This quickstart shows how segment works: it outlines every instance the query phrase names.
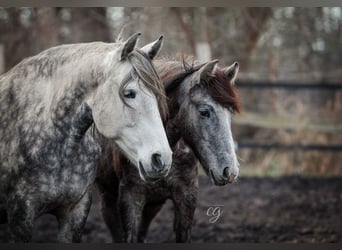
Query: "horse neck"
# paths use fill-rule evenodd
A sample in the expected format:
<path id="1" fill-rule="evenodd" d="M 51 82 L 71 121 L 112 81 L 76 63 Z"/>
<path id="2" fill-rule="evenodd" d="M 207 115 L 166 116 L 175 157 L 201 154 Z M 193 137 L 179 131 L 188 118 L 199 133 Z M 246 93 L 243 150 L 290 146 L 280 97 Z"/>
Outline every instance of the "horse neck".
<path id="1" fill-rule="evenodd" d="M 95 56 L 90 59 L 80 58 L 77 60 L 71 60 L 70 62 L 66 62 L 59 68 L 55 71 L 57 76 L 55 80 L 51 79 L 52 84 L 54 82 L 59 84 L 53 84 L 55 89 L 51 102 L 50 110 L 52 115 L 52 119 L 56 127 L 63 131 L 71 124 L 71 121 L 75 113 L 84 102 L 88 99 L 98 86 L 98 83 L 101 82 L 104 74 L 99 62 L 103 61 L 103 54 L 99 56 Z"/>
<path id="2" fill-rule="evenodd" d="M 188 91 L 189 93 L 190 86 L 183 81 L 187 80 L 183 80 L 178 86 L 169 93 L 167 93 L 168 100 L 169 118 L 166 124 L 166 130 L 168 139 L 171 147 L 174 147 L 181 137 L 181 132 L 179 128 L 179 123 L 177 115 L 183 102 L 186 101 Z M 172 79 L 175 76 L 185 71 L 184 70 L 182 63 L 178 61 L 170 61 L 166 62 L 162 61 L 156 61 L 156 67 L 161 78 L 164 84 L 168 84 L 168 79 Z"/>
<path id="3" fill-rule="evenodd" d="M 169 84 L 169 80 L 181 73 L 184 72 L 184 67 L 182 62 L 181 61 L 169 60 L 161 59 L 163 60 L 156 60 L 154 64 L 162 81 L 163 81 L 165 88 L 167 88 L 166 84 Z M 168 101 L 168 106 L 170 114 L 169 118 L 171 119 L 178 113 L 179 107 L 185 98 L 186 97 L 186 93 L 189 91 L 188 84 L 181 83 L 179 86 L 170 93 L 167 93 Z"/>

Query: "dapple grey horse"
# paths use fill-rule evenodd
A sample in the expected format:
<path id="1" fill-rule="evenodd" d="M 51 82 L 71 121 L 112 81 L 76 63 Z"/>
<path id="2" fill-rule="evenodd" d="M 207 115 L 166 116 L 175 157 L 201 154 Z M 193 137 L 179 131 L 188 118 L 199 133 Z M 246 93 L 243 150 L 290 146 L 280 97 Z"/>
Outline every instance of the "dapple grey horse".
<path id="1" fill-rule="evenodd" d="M 52 213 L 57 217 L 59 224 L 58 241 L 79 243 L 91 203 L 91 189 L 96 175 L 97 163 L 101 150 L 98 141 L 104 138 L 109 139 L 131 162 L 140 174 L 141 178 L 145 178 L 146 173 L 156 178 L 167 173 L 171 165 L 172 153 L 163 127 L 161 114 L 166 116 L 167 110 L 163 86 L 151 62 L 159 50 L 162 42 L 162 38 L 142 49 L 135 48 L 140 32 L 131 36 L 127 41 L 118 43 L 105 43 L 99 42 L 58 46 L 26 59 L 0 77 L 0 190 L 5 196 L 6 208 L 0 212 L 2 222 L 7 222 L 11 241 L 31 241 L 35 219 L 43 213 Z"/>

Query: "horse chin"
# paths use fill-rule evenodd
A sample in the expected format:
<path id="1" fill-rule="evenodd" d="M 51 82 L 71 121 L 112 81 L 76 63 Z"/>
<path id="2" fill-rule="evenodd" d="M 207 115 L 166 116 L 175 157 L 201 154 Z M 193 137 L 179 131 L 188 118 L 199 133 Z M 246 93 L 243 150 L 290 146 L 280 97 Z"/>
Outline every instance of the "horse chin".
<path id="1" fill-rule="evenodd" d="M 150 183 L 155 182 L 168 175 L 169 171 L 169 167 L 167 170 L 160 172 L 152 174 L 147 172 L 144 167 L 141 161 L 139 161 L 139 175 L 141 179 L 145 182 L 149 182 Z"/>
<path id="2" fill-rule="evenodd" d="M 167 177 L 170 172 L 171 166 L 167 168 L 165 168 L 166 170 L 162 173 L 163 177 Z"/>

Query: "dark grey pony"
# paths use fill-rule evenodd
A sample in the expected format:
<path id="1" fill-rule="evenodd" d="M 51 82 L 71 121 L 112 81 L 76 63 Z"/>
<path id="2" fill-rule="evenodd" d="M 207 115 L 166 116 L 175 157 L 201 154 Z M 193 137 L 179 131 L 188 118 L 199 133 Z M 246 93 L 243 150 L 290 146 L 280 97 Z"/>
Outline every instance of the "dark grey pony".
<path id="1" fill-rule="evenodd" d="M 178 61 L 156 61 L 156 67 L 165 85 L 170 113 L 170 117 L 166 124 L 167 135 L 174 152 L 172 166 L 170 172 L 167 176 L 152 183 L 146 183 L 141 181 L 136 170 L 127 166 L 129 162 L 110 148 L 106 148 L 100 163 L 97 184 L 102 195 L 102 211 L 104 219 L 112 234 L 113 240 L 119 242 L 144 242 L 150 223 L 167 199 L 172 199 L 175 206 L 175 212 L 174 229 L 177 242 L 189 242 L 194 213 L 196 206 L 198 185 L 197 174 L 197 158 L 215 185 L 224 185 L 235 180 L 238 174 L 239 165 L 235 154 L 231 129 L 231 116 L 240 110 L 239 98 L 233 84 L 238 71 L 238 63 L 223 69 L 216 67 L 217 61 L 212 61 L 205 64 L 193 67 L 182 67 L 182 63 Z"/>
<path id="2" fill-rule="evenodd" d="M 151 58 L 158 52 L 162 39 L 141 50 L 135 48 L 140 32 L 129 38 L 126 42 L 108 44 L 99 42 L 58 46 L 45 51 L 33 57 L 24 60 L 7 73 L 0 77 L 0 191 L 5 197 L 5 207 L 1 211 L 1 222 L 8 224 L 11 241 L 31 241 L 35 219 L 43 213 L 53 213 L 59 221 L 58 241 L 77 242 L 81 240 L 81 233 L 87 217 L 91 202 L 91 189 L 96 176 L 98 159 L 101 153 L 101 149 L 97 141 L 100 137 L 110 138 L 113 144 L 123 152 L 143 178 L 147 172 L 152 176 L 159 176 L 170 168 L 172 155 L 163 126 L 160 114 L 166 115 L 167 109 L 164 88 L 151 62 Z M 149 136 L 149 142 L 145 141 L 145 136 Z M 159 170 L 151 169 L 151 165 Z"/>

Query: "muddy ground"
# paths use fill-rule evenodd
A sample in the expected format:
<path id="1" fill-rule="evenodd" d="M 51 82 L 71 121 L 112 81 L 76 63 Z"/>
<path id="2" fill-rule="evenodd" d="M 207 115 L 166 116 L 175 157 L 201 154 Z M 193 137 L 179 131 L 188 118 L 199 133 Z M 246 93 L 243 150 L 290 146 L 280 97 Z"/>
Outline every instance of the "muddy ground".
<path id="1" fill-rule="evenodd" d="M 195 220 L 192 232 L 192 242 L 342 242 L 342 178 L 324 178 L 290 177 L 270 178 L 242 177 L 238 183 L 222 187 L 216 187 L 212 185 L 207 177 L 201 176 L 200 181 L 200 196 L 195 216 Z M 174 236 L 172 228 L 173 214 L 172 202 L 168 202 L 152 224 L 148 236 L 147 242 L 174 242 Z M 99 199 L 95 192 L 94 201 L 86 226 L 82 242 L 111 242 L 110 235 L 104 224 L 99 211 Z M 49 215 L 45 215 L 38 219 L 33 240 L 37 242 L 54 242 L 57 231 L 57 223 L 54 217 Z M 207 214 L 208 208 L 217 206 L 221 204 L 222 214 L 215 223 L 210 223 Z M 0 225 L 0 241 L 6 241 L 6 225 Z"/>

